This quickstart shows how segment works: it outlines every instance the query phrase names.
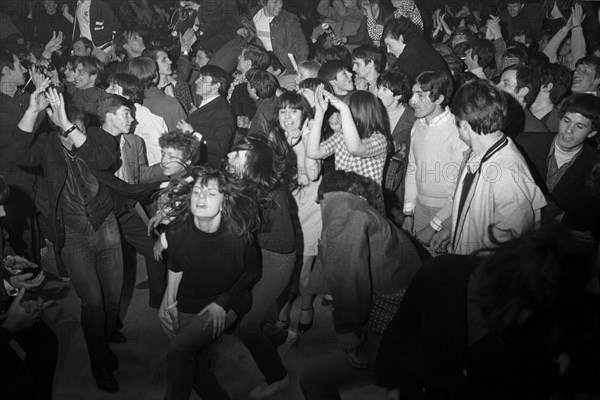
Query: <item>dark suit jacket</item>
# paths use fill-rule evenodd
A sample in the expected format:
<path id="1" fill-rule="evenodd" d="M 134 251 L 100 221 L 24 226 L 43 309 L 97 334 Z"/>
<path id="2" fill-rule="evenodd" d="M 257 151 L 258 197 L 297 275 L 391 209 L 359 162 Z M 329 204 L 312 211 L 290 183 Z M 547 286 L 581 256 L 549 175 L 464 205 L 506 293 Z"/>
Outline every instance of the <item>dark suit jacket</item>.
<path id="1" fill-rule="evenodd" d="M 592 193 L 586 182 L 594 165 L 600 161 L 600 154 L 593 145 L 585 142 L 580 154 L 575 161 L 560 180 L 552 191 L 548 191 L 546 186 L 547 174 L 547 158 L 555 135 L 541 132 L 531 133 L 527 132 L 519 135 L 516 141 L 527 161 L 530 169 L 539 186 L 545 190 L 548 199 L 564 212 L 563 223 L 572 228 L 592 233 L 597 240 L 600 232 L 600 213 L 599 209 L 600 199 L 592 196 Z"/>
<path id="2" fill-rule="evenodd" d="M 187 117 L 186 121 L 193 126 L 195 131 L 202 134 L 202 142 L 201 155 L 199 163 L 208 163 L 218 167 L 229 151 L 233 143 L 235 127 L 235 117 L 228 102 L 223 96 L 220 96 L 209 103 L 199 108 Z"/>
<path id="3" fill-rule="evenodd" d="M 451 74 L 445 61 L 441 55 L 422 38 L 415 38 L 407 44 L 404 50 L 397 59 L 396 66 L 400 68 L 406 72 L 411 82 L 414 82 L 417 76 L 424 71 L 438 71 L 445 72 L 451 76 Z"/>

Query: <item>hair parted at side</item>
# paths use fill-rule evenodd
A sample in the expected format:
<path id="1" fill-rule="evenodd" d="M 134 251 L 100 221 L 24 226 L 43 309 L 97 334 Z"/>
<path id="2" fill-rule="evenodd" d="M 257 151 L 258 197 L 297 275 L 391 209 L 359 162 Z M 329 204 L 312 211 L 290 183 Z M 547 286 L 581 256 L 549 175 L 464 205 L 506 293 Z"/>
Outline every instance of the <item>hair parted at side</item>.
<path id="1" fill-rule="evenodd" d="M 578 113 L 591 121 L 591 131 L 600 131 L 600 98 L 588 93 L 580 93 L 582 94 L 575 93 L 564 100 L 559 109 L 559 117 L 562 118 L 567 113 Z"/>
<path id="2" fill-rule="evenodd" d="M 371 61 L 374 63 L 375 69 L 380 74 L 385 68 L 387 60 L 382 51 L 377 47 L 373 45 L 362 45 L 353 50 L 352 55 L 353 60 L 356 59 L 362 59 L 366 64 Z"/>
<path id="3" fill-rule="evenodd" d="M 100 122 L 104 122 L 108 113 L 115 114 L 121 107 L 125 107 L 129 109 L 133 108 L 133 103 L 124 97 L 114 94 L 106 94 L 101 97 L 97 100 L 98 117 Z"/>
<path id="4" fill-rule="evenodd" d="M 146 90 L 156 85 L 158 81 L 158 66 L 155 60 L 149 57 L 139 57 L 128 61 L 127 66 L 127 73 L 135 76 L 139 78 L 143 85 Z"/>
<path id="5" fill-rule="evenodd" d="M 397 40 L 402 36 L 403 38 L 403 42 L 406 44 L 410 43 L 414 39 L 422 37 L 422 32 L 419 27 L 415 24 L 409 19 L 403 16 L 396 18 L 389 18 L 385 24 L 383 30 L 382 39 L 391 38 Z"/>
<path id="6" fill-rule="evenodd" d="M 417 76 L 415 84 L 418 84 L 423 92 L 429 92 L 429 97 L 431 101 L 435 102 L 442 96 L 444 97 L 440 104 L 443 108 L 450 103 L 454 88 L 454 84 L 450 75 L 441 71 L 424 71 Z"/>
<path id="7" fill-rule="evenodd" d="M 507 111 L 507 106 L 506 99 L 500 89 L 488 82 L 483 80 L 477 79 L 459 88 L 454 95 L 451 108 L 457 122 L 466 121 L 477 134 L 483 135 L 495 132 L 501 130 L 505 123 Z"/>

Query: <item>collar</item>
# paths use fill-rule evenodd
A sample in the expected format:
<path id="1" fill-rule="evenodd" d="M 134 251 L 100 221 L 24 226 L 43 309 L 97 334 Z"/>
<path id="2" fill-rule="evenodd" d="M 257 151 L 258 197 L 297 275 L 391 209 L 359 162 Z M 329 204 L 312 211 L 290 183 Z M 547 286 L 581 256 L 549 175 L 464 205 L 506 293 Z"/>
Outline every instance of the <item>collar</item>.
<path id="1" fill-rule="evenodd" d="M 451 119 L 449 118 L 453 118 L 453 114 L 450 111 L 449 107 L 446 107 L 444 111 L 440 115 L 436 117 L 429 123 L 427 123 L 425 118 L 421 118 L 420 120 L 422 124 L 429 127 L 442 125 L 446 123 Z"/>
<path id="2" fill-rule="evenodd" d="M 199 108 L 200 108 L 212 102 L 216 99 L 220 97 L 220 95 L 218 94 L 216 95 L 213 96 L 215 97 L 210 97 L 204 101 L 204 98 L 199 106 Z"/>
<path id="3" fill-rule="evenodd" d="M 474 155 L 473 151 L 471 150 L 469 157 L 467 161 L 467 165 L 468 171 L 472 174 L 477 173 L 480 169 L 483 163 L 487 161 L 496 153 L 508 144 L 509 139 L 505 136 L 503 136 L 486 151 L 484 154 Z"/>

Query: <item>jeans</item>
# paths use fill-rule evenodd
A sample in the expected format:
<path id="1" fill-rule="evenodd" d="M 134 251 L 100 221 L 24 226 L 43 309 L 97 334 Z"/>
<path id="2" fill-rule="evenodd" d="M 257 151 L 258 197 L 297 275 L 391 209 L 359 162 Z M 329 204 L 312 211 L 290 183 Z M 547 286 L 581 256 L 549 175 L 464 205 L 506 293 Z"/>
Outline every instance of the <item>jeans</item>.
<path id="1" fill-rule="evenodd" d="M 341 400 L 339 393 L 339 387 L 345 384 L 363 381 L 370 384 L 373 379 L 371 376 L 381 339 L 380 335 L 368 333 L 360 347 L 362 358 L 368 360 L 368 368 L 360 369 L 352 367 L 346 359 L 342 352 L 338 350 L 333 354 L 319 360 L 305 368 L 300 377 L 300 385 L 306 400 Z"/>
<path id="2" fill-rule="evenodd" d="M 252 306 L 250 311 L 244 315 L 236 332 L 253 357 L 257 365 L 265 377 L 267 384 L 277 382 L 286 376 L 287 372 L 279 356 L 277 349 L 263 331 L 263 325 L 265 321 L 265 317 L 270 308 L 274 307 L 277 299 L 289 281 L 296 261 L 296 253 L 284 254 L 275 253 L 262 249 L 262 272 L 260 280 L 255 284 L 252 290 Z"/>
<path id="3" fill-rule="evenodd" d="M 134 207 L 130 207 L 129 209 L 119 216 L 118 221 L 126 241 L 135 247 L 135 248 L 145 259 L 149 288 L 149 306 L 156 309 L 160 306 L 166 287 L 166 265 L 161 261 L 156 261 L 154 258 L 153 248 L 155 241 L 147 235 L 147 228 L 137 213 Z"/>
<path id="4" fill-rule="evenodd" d="M 96 232 L 88 222 L 88 229 L 82 234 L 65 225 L 65 245 L 61 252 L 61 256 L 69 272 L 72 284 L 81 301 L 81 322 L 92 368 L 110 367 L 109 349 L 108 345 L 110 336 L 114 331 L 117 324 L 123 279 L 123 262 L 120 235 L 116 219 L 111 212 Z"/>
<path id="5" fill-rule="evenodd" d="M 210 370 L 203 352 L 210 343 L 214 341 L 212 325 L 205 326 L 208 319 L 208 313 L 200 315 L 179 312 L 179 330 L 169 345 L 167 355 L 167 386 L 164 400 L 189 400 L 193 388 L 202 399 L 211 400 L 228 400 L 229 396 L 219 384 L 214 375 Z M 228 311 L 226 317 L 225 329 L 231 325 L 238 316 L 232 311 Z"/>

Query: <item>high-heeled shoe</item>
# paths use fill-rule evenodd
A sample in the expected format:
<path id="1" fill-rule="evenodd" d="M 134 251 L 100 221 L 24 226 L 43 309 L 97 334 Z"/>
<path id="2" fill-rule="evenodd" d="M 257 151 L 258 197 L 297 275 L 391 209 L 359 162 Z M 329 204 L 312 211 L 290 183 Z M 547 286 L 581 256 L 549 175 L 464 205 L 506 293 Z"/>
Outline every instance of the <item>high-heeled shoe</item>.
<path id="1" fill-rule="evenodd" d="M 314 316 L 314 309 L 312 306 L 308 308 L 301 308 L 300 317 L 297 325 L 298 331 L 298 332 L 303 333 L 305 333 L 312 328 L 313 324 Z M 303 323 L 299 321 L 302 320 L 303 312 L 308 312 L 306 311 L 311 311 L 311 315 L 310 322 L 306 323 Z"/>

